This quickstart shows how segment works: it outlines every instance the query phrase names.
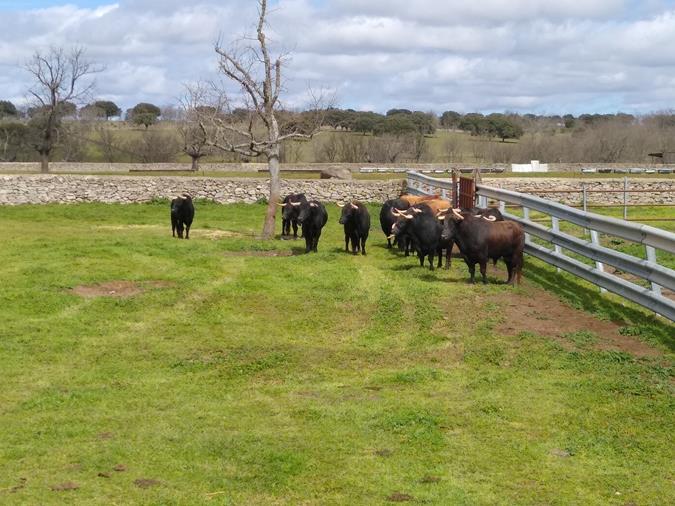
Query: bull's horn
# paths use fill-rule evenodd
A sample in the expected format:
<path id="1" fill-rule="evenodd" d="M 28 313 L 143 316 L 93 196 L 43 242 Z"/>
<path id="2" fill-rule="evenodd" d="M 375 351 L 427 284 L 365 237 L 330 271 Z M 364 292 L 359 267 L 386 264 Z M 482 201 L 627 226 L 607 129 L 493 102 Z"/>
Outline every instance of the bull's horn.
<path id="1" fill-rule="evenodd" d="M 394 234 L 389 234 L 391 235 L 387 236 L 388 237 L 386 238 L 391 240 L 396 238 L 396 235 Z"/>
<path id="2" fill-rule="evenodd" d="M 318 207 L 318 205 L 316 203 L 312 202 L 311 201 L 309 205 L 312 207 Z"/>
<path id="3" fill-rule="evenodd" d="M 277 203 L 276 205 L 282 207 L 284 207 L 288 204 L 286 203 Z"/>
<path id="4" fill-rule="evenodd" d="M 412 211 L 418 214 L 424 212 L 421 209 L 413 207 L 414 208 L 411 208 Z"/>
<path id="5" fill-rule="evenodd" d="M 445 213 L 451 209 L 449 208 L 445 208 L 443 209 L 439 209 L 439 213 Z"/>
<path id="6" fill-rule="evenodd" d="M 402 214 L 403 211 L 398 209 L 399 208 L 392 208 L 391 213 L 397 216 L 401 216 L 399 215 Z"/>
<path id="7" fill-rule="evenodd" d="M 483 216 L 483 220 L 484 219 L 488 221 L 492 222 L 496 221 L 496 217 L 495 216 L 491 216 L 487 217 Z"/>
<path id="8" fill-rule="evenodd" d="M 445 215 L 441 216 L 442 215 L 437 215 L 437 219 L 440 221 L 444 221 L 445 217 Z"/>
<path id="9" fill-rule="evenodd" d="M 459 209 L 454 209 L 453 207 L 452 211 L 456 218 L 463 220 L 464 218 L 460 213 L 459 211 L 462 211 Z"/>
<path id="10" fill-rule="evenodd" d="M 341 208 L 345 206 L 345 204 L 337 203 L 336 205 Z"/>
<path id="11" fill-rule="evenodd" d="M 354 209 L 358 209 L 358 206 L 353 203 L 351 203 L 351 207 Z"/>
<path id="12" fill-rule="evenodd" d="M 409 220 L 414 218 L 413 217 L 412 215 L 407 215 L 409 214 L 402 213 L 401 216 Z"/>
<path id="13" fill-rule="evenodd" d="M 185 198 L 191 198 L 191 195 L 189 193 L 185 192 L 181 195 Z"/>
<path id="14" fill-rule="evenodd" d="M 296 207 L 301 205 L 303 203 L 301 202 L 295 202 L 289 201 L 289 202 L 291 205 Z"/>

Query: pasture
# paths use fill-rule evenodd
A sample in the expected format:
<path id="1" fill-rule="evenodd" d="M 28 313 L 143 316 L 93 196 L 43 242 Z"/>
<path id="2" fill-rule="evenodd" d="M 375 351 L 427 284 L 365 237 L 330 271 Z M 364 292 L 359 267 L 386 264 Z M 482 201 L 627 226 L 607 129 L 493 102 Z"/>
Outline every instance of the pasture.
<path id="1" fill-rule="evenodd" d="M 674 326 L 536 262 L 526 261 L 523 286 L 505 287 L 503 265 L 489 271 L 490 285 L 469 285 L 466 265 L 457 258 L 449 271 L 421 269 L 416 260 L 387 250 L 377 219 L 379 206 L 370 206 L 373 221 L 367 257 L 345 254 L 337 206 L 328 206 L 329 220 L 316 254 L 303 255 L 304 241 L 258 241 L 264 205 L 219 205 L 198 201 L 190 242 L 171 238 L 168 201 L 135 205 L 90 204 L 2 207 L 3 245 L 0 249 L 0 360 L 0 502 L 4 504 L 414 504 L 667 504 L 675 502 L 673 364 Z"/>

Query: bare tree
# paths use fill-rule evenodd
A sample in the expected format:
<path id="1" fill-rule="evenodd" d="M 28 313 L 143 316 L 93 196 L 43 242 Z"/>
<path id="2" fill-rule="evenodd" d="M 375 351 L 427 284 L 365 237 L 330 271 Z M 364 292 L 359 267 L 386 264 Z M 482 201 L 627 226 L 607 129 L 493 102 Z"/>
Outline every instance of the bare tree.
<path id="1" fill-rule="evenodd" d="M 265 32 L 267 9 L 267 0 L 258 0 L 259 13 L 255 39 L 251 39 L 249 44 L 243 48 L 224 49 L 218 42 L 214 48 L 219 57 L 219 69 L 224 76 L 238 85 L 243 98 L 245 115 L 235 114 L 221 86 L 215 106 L 199 109 L 199 124 L 205 136 L 207 145 L 248 157 L 266 156 L 270 175 L 270 184 L 268 204 L 262 235 L 264 239 L 273 238 L 277 205 L 280 199 L 280 151 L 283 140 L 298 138 L 311 138 L 320 128 L 320 114 L 316 115 L 317 123 L 308 131 L 307 126 L 292 128 L 288 131 L 281 129 L 276 113 L 281 110 L 280 95 L 282 91 L 282 66 L 286 58 L 282 55 L 275 58 L 271 56 Z M 313 111 L 319 111 L 317 106 Z"/>
<path id="2" fill-rule="evenodd" d="M 73 48 L 67 53 L 61 48 L 52 47 L 44 53 L 37 51 L 25 65 L 25 69 L 34 77 L 34 86 L 28 90 L 39 113 L 31 121 L 36 133 L 33 144 L 40 155 L 42 172 L 48 172 L 50 155 L 57 141 L 61 118 L 66 108 L 66 104 L 80 101 L 89 95 L 93 87 L 93 82 L 83 84 L 82 81 L 86 76 L 102 70 L 84 58 L 84 48 Z"/>
<path id="3" fill-rule="evenodd" d="M 204 104 L 208 99 L 208 91 L 203 84 L 198 84 L 194 86 L 186 86 L 186 92 L 180 100 L 181 110 L 179 115 L 180 119 L 177 125 L 177 129 L 181 139 L 182 145 L 182 151 L 190 157 L 192 162 L 191 166 L 191 170 L 195 172 L 199 170 L 199 160 L 209 154 L 211 148 L 207 143 L 207 138 L 206 131 L 200 127 L 200 118 L 209 117 L 213 111 L 211 110 L 203 110 Z"/>

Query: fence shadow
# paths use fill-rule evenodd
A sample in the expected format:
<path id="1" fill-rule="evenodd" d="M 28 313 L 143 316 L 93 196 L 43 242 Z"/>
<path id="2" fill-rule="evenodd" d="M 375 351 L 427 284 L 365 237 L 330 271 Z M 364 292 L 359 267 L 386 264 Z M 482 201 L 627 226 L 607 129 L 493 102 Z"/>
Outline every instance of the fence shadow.
<path id="1" fill-rule="evenodd" d="M 675 352 L 675 336 L 672 325 L 665 319 L 661 319 L 655 315 L 644 312 L 633 307 L 626 306 L 600 294 L 598 287 L 589 287 L 574 279 L 565 273 L 559 273 L 553 268 L 526 262 L 523 277 L 554 293 L 574 307 L 610 320 L 617 324 L 627 327 L 635 327 L 635 332 L 642 332 L 643 327 L 648 338 L 652 338 L 668 348 L 671 352 Z"/>

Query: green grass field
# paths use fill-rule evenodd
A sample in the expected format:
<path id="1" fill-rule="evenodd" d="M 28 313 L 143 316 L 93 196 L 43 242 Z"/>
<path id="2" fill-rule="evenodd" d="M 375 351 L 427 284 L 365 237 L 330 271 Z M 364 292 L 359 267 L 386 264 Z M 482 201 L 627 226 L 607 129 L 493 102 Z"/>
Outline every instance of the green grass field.
<path id="1" fill-rule="evenodd" d="M 0 217 L 4 238 L 0 254 L 0 365 L 0 504 L 387 504 L 393 502 L 437 504 L 670 504 L 675 502 L 673 362 L 674 326 L 533 261 L 525 263 L 525 285 L 515 289 L 501 284 L 505 273 L 492 270 L 488 286 L 467 284 L 467 268 L 456 259 L 450 271 L 421 269 L 416 261 L 385 249 L 375 205 L 368 257 L 344 254 L 337 207 L 329 206 L 329 221 L 317 254 L 301 255 L 302 241 L 257 241 L 264 211 L 263 205 L 218 205 L 199 201 L 191 241 L 171 239 L 167 201 L 127 206 L 97 204 L 2 207 Z M 546 295 L 543 286 L 555 293 L 551 303 L 574 318 L 548 322 L 556 335 L 543 335 L 524 324 L 513 301 L 523 305 L 522 316 L 547 323 L 545 311 L 533 314 L 531 306 Z M 575 320 L 597 322 L 649 353 L 603 347 L 599 330 L 575 328 Z M 93 297 L 77 295 L 74 289 L 110 283 L 136 290 Z"/>

